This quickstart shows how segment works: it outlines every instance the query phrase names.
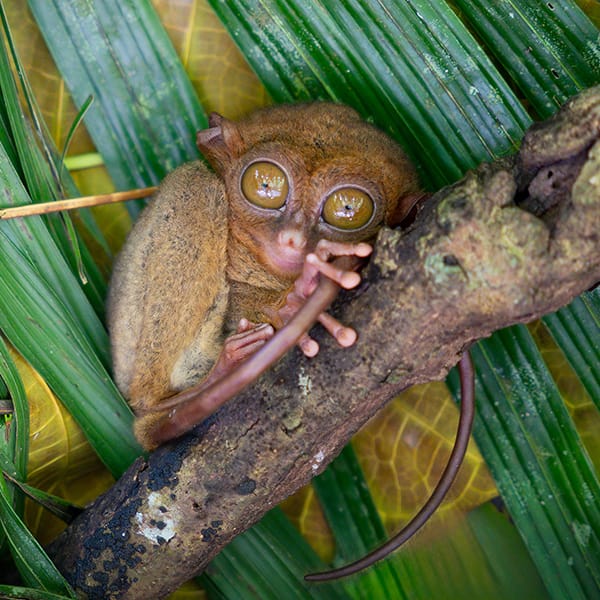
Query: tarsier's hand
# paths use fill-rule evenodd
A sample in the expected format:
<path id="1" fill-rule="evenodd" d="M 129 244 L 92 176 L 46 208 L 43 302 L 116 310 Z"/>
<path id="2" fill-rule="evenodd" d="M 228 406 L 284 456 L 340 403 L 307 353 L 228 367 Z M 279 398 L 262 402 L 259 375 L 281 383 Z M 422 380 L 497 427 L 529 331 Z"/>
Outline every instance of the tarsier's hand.
<path id="1" fill-rule="evenodd" d="M 341 256 L 356 256 L 362 258 L 369 256 L 372 251 L 372 247 L 366 243 L 353 244 L 334 242 L 323 239 L 317 243 L 314 251 L 306 256 L 302 272 L 296 281 L 292 290 L 286 298 L 286 303 L 277 313 L 277 321 L 284 325 L 296 314 L 316 288 L 321 274 L 331 279 L 343 288 L 352 289 L 360 283 L 360 275 L 354 271 L 343 270 L 336 267 L 329 261 L 334 258 Z M 319 315 L 319 321 L 341 346 L 346 347 L 351 346 L 356 341 L 357 335 L 353 329 L 345 326 L 325 311 Z M 319 344 L 306 333 L 298 340 L 298 345 L 304 354 L 309 357 L 315 356 L 319 350 Z"/>

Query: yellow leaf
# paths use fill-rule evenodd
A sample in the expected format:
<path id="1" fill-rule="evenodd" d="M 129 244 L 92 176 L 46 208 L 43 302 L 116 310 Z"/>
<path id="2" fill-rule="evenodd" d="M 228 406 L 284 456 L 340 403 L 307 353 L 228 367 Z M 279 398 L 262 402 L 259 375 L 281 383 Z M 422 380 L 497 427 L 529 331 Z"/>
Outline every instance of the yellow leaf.
<path id="1" fill-rule="evenodd" d="M 168 596 L 168 600 L 203 600 L 207 598 L 206 592 L 196 583 L 194 581 L 190 581 L 180 587 L 177 591 L 172 594 Z"/>
<path id="2" fill-rule="evenodd" d="M 28 467 L 28 484 L 76 504 L 83 505 L 87 504 L 112 485 L 114 480 L 88 444 L 81 430 L 41 377 L 12 347 L 11 354 L 24 385 L 30 407 L 30 447 Z M 25 515 L 27 524 L 42 544 L 48 543 L 65 527 L 64 523 L 51 515 L 44 509 L 29 499 L 26 504 Z"/>
<path id="3" fill-rule="evenodd" d="M 265 106 L 270 100 L 263 86 L 248 65 L 246 61 L 206 0 L 194 0 L 187 2 L 172 0 L 152 0 L 154 5 L 193 84 L 206 111 L 216 111 L 231 119 L 236 119 L 259 107 Z"/>
<path id="4" fill-rule="evenodd" d="M 353 442 L 369 486 L 387 529 L 395 530 L 408 521 L 421 507 L 428 498 L 437 483 L 446 464 L 454 442 L 458 417 L 458 411 L 444 382 L 435 382 L 411 388 L 402 393 L 397 399 L 376 415 L 355 437 Z M 493 481 L 475 444 L 472 440 L 456 481 L 438 512 L 440 517 L 447 513 L 464 513 L 497 495 Z"/>
<path id="5" fill-rule="evenodd" d="M 335 547 L 332 535 L 324 516 L 323 512 L 313 489 L 311 485 L 307 485 L 291 496 L 281 504 L 281 508 L 296 527 L 308 541 L 317 554 L 326 562 L 330 562 L 334 556 Z"/>
<path id="6" fill-rule="evenodd" d="M 458 411 L 444 382 L 433 382 L 408 389 L 380 412 L 354 437 L 352 442 L 371 492 L 386 529 L 391 533 L 397 531 L 413 517 L 427 500 L 445 468 L 455 438 L 458 415 Z M 472 440 L 457 479 L 441 507 L 433 518 L 438 526 L 425 529 L 440 538 L 446 534 L 449 526 L 459 517 L 497 495 L 494 483 L 476 446 Z M 312 488 L 308 485 L 285 502 L 281 507 L 324 560 L 332 559 L 333 543 L 327 525 Z M 428 542 L 428 533 L 419 536 L 418 545 Z"/>
<path id="7" fill-rule="evenodd" d="M 577 3 L 595 25 L 600 28 L 600 2 L 597 0 L 576 0 Z"/>
<path id="8" fill-rule="evenodd" d="M 4 0 L 3 3 L 14 40 L 22 63 L 26 71 L 36 99 L 48 128 L 58 148 L 62 151 L 69 129 L 77 114 L 77 110 L 47 48 L 40 32 L 25 2 L 21 0 Z M 80 126 L 71 143 L 70 152 L 74 154 L 93 151 L 94 146 L 84 127 Z"/>

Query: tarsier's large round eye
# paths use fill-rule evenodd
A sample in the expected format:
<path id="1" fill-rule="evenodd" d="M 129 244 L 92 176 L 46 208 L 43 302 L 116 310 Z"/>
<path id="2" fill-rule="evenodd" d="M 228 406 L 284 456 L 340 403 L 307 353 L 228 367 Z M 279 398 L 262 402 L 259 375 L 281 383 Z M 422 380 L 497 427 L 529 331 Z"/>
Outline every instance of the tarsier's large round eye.
<path id="1" fill-rule="evenodd" d="M 283 170 L 273 163 L 265 161 L 258 161 L 249 165 L 245 170 L 241 179 L 241 189 L 243 194 L 248 201 L 262 208 L 275 209 L 282 207 L 286 201 L 289 189 L 287 177 Z"/>
<path id="2" fill-rule="evenodd" d="M 357 229 L 367 224 L 374 212 L 374 203 L 370 196 L 365 192 L 357 188 L 351 187 L 344 187 L 336 190 L 327 197 L 323 206 L 322 215 L 325 222 L 334 227 L 347 230 Z"/>

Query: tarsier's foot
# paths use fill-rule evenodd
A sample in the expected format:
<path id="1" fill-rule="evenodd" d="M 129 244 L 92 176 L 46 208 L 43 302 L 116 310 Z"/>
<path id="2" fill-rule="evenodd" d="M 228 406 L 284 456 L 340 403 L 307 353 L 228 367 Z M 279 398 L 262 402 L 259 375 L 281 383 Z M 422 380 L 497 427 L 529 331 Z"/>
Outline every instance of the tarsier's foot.
<path id="1" fill-rule="evenodd" d="M 220 378 L 229 372 L 264 345 L 264 343 L 274 335 L 274 328 L 269 324 L 265 323 L 258 325 L 242 318 L 238 325 L 236 333 L 228 337 L 225 341 L 219 357 L 207 377 L 205 381 L 207 385 Z"/>
<path id="2" fill-rule="evenodd" d="M 296 313 L 316 289 L 320 275 L 330 278 L 343 288 L 352 289 L 360 283 L 360 275 L 354 271 L 340 269 L 331 263 L 331 259 L 341 256 L 356 256 L 361 258 L 369 256 L 372 251 L 372 247 L 366 243 L 353 244 L 334 242 L 322 239 L 317 244 L 314 251 L 306 256 L 302 272 L 296 281 L 292 291 L 288 294 L 285 305 L 278 311 L 277 316 L 283 324 L 287 323 Z M 341 346 L 346 347 L 351 346 L 357 340 L 357 334 L 353 329 L 345 326 L 329 314 L 324 311 L 319 317 L 319 321 Z M 304 354 L 309 357 L 315 356 L 319 350 L 319 344 L 306 333 L 298 340 L 298 345 Z"/>

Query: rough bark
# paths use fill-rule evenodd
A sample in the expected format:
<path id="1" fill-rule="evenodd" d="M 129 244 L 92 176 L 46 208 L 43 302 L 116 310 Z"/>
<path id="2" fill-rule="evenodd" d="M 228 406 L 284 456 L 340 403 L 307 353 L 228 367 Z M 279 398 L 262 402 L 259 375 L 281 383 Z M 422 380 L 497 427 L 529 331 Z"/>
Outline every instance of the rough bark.
<path id="1" fill-rule="evenodd" d="M 559 308 L 600 279 L 600 87 L 580 95 L 550 121 L 530 129 L 517 156 L 481 166 L 457 184 L 433 195 L 408 231 L 385 230 L 380 235 L 363 284 L 350 302 L 339 302 L 339 316 L 360 331 L 359 343 L 351 349 L 340 350 L 322 335 L 320 356 L 310 361 L 294 351 L 253 386 L 187 436 L 154 452 L 147 460 L 138 460 L 114 487 L 81 515 L 53 546 L 51 555 L 78 593 L 92 597 L 156 598 L 168 593 L 201 570 L 234 537 L 256 522 L 263 514 L 324 469 L 362 424 L 399 391 L 416 383 L 442 378 L 472 342 L 510 324 L 528 321 Z"/>

